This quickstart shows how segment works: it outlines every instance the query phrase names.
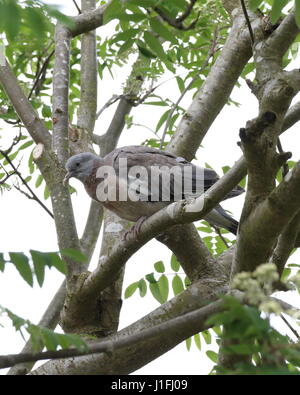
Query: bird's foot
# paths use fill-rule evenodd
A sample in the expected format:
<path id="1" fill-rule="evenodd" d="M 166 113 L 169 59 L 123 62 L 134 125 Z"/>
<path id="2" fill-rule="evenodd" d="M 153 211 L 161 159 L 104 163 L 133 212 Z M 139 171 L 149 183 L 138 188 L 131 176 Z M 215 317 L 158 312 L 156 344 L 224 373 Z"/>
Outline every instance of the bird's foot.
<path id="1" fill-rule="evenodd" d="M 140 231 L 141 227 L 144 222 L 148 217 L 144 216 L 141 216 L 137 221 L 130 229 L 125 232 L 122 239 L 125 241 L 127 240 L 129 235 L 133 234 L 135 238 L 138 238 Z"/>

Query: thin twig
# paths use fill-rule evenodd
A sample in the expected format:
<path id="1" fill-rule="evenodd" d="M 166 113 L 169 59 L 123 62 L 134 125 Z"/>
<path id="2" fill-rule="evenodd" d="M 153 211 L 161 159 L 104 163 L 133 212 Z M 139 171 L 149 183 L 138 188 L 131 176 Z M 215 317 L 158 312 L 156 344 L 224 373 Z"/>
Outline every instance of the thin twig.
<path id="1" fill-rule="evenodd" d="M 283 315 L 284 314 L 280 314 L 280 316 L 281 318 L 288 327 L 296 337 L 299 341 L 300 338 L 300 335 L 299 334 L 291 325 Z"/>
<path id="2" fill-rule="evenodd" d="M 82 12 L 76 1 L 77 0 L 73 0 L 73 2 L 79 14 L 82 14 Z"/>
<path id="3" fill-rule="evenodd" d="M 161 10 L 158 6 L 153 8 L 156 13 L 166 22 L 171 26 L 179 30 L 181 30 L 185 31 L 193 29 L 199 19 L 200 14 L 200 10 L 197 16 L 194 21 L 193 21 L 187 26 L 184 25 L 183 22 L 190 14 L 196 2 L 196 0 L 191 0 L 191 1 L 185 12 L 179 17 L 177 18 L 172 18 L 167 15 L 163 12 Z"/>
<path id="4" fill-rule="evenodd" d="M 40 78 L 45 72 L 47 68 L 51 58 L 54 55 L 55 51 L 56 50 L 52 50 L 50 54 L 48 55 L 43 64 L 37 75 L 34 83 L 28 96 L 28 99 L 30 99 L 32 95 L 32 94 L 40 80 Z"/>
<path id="5" fill-rule="evenodd" d="M 221 239 L 226 247 L 228 248 L 230 247 L 227 242 L 225 238 L 223 236 L 219 228 L 215 226 L 213 226 L 213 227 L 215 231 Z"/>
<path id="6" fill-rule="evenodd" d="M 6 175 L 6 177 L 2 180 L 0 181 L 0 185 L 6 184 L 5 183 L 11 176 L 15 174 L 15 172 L 10 173 L 9 174 L 6 170 L 2 165 L 3 164 L 0 164 L 1 168 L 2 168 Z"/>
<path id="7" fill-rule="evenodd" d="M 13 169 L 16 175 L 19 177 L 23 184 L 28 190 L 31 194 L 32 195 L 32 199 L 36 201 L 53 219 L 54 217 L 52 213 L 44 204 L 38 197 L 31 188 L 25 180 L 21 174 L 10 159 L 8 154 L 4 151 L 0 150 L 0 152 Z"/>
<path id="8" fill-rule="evenodd" d="M 115 95 L 115 93 L 104 105 L 96 114 L 96 119 L 98 119 L 101 114 L 102 114 L 104 110 L 125 96 L 123 94 L 119 95 Z"/>
<path id="9" fill-rule="evenodd" d="M 180 17 L 176 18 L 176 21 L 179 22 L 183 22 L 190 14 L 197 0 L 191 0 L 189 5 L 188 6 L 186 10 Z"/>
<path id="10" fill-rule="evenodd" d="M 244 0 L 241 0 L 242 9 L 245 17 L 249 32 L 252 44 L 253 46 L 254 42 L 254 36 L 252 28 L 249 17 L 246 6 Z"/>

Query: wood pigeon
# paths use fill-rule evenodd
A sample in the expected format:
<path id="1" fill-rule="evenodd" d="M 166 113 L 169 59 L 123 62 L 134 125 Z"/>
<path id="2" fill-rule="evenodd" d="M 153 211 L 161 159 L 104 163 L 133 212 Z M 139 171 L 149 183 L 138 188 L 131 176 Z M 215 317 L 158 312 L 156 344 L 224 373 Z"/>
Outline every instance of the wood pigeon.
<path id="1" fill-rule="evenodd" d="M 72 176 L 79 179 L 84 185 L 87 192 L 91 198 L 100 202 L 108 209 L 114 212 L 121 218 L 136 222 L 136 230 L 137 232 L 144 219 L 175 201 L 200 195 L 211 187 L 219 178 L 213 170 L 196 166 L 184 159 L 162 150 L 144 146 L 127 146 L 114 150 L 103 158 L 97 156 L 89 152 L 80 153 L 69 158 L 65 165 L 67 172 L 64 181 L 65 185 Z M 214 209 L 205 216 L 205 220 L 215 226 L 224 228 L 237 235 L 238 222 L 231 217 L 221 206 L 217 205 Z M 223 200 L 237 196 L 244 192 L 243 188 L 238 186 L 225 196 Z"/>

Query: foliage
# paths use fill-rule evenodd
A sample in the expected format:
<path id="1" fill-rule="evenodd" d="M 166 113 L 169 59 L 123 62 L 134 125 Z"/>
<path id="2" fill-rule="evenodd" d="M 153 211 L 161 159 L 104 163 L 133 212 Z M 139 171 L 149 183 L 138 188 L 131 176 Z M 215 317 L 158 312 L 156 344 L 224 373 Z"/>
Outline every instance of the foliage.
<path id="1" fill-rule="evenodd" d="M 20 333 L 24 339 L 24 330 L 30 335 L 30 339 L 32 346 L 33 351 L 38 351 L 42 348 L 46 347 L 45 348 L 50 351 L 54 351 L 60 348 L 65 349 L 69 348 L 73 346 L 80 350 L 84 351 L 88 349 L 88 347 L 84 340 L 77 335 L 71 334 L 65 334 L 57 333 L 47 328 L 44 328 L 33 324 L 28 320 L 23 319 L 8 309 L 0 306 L 0 318 L 7 317 L 11 322 L 16 331 Z"/>
<path id="2" fill-rule="evenodd" d="M 5 268 L 10 264 L 14 265 L 22 278 L 32 287 L 33 287 L 35 277 L 40 287 L 43 287 L 45 276 L 45 267 L 51 268 L 54 267 L 60 272 L 65 275 L 67 272 L 67 267 L 65 261 L 61 258 L 57 252 L 42 252 L 33 250 L 29 250 L 30 256 L 25 255 L 23 252 L 9 252 L 8 254 L 0 253 L 0 271 L 4 272 Z M 72 259 L 78 262 L 86 262 L 86 257 L 81 252 L 73 249 L 66 249 L 59 252 L 63 257 Z"/>
<path id="3" fill-rule="evenodd" d="M 224 353 L 241 356 L 250 357 L 249 362 L 239 362 L 231 369 L 227 369 L 217 364 L 213 369 L 213 373 L 226 374 L 249 374 L 253 375 L 282 374 L 300 374 L 300 351 L 299 344 L 293 341 L 287 336 L 281 334 L 273 328 L 270 322 L 270 316 L 262 317 L 260 311 L 257 307 L 242 305 L 236 298 L 225 296 L 226 310 L 223 312 L 215 315 L 209 319 L 208 323 L 215 325 L 225 325 L 226 329 L 225 333 L 223 332 L 222 339 L 228 343 L 224 348 Z M 212 358 L 213 362 L 218 362 Z"/>

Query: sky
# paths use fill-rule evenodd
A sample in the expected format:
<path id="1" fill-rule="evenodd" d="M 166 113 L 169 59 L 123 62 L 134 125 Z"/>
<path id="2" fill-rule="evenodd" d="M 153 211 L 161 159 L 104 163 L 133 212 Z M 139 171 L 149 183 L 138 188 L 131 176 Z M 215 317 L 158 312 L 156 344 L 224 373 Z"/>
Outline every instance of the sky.
<path id="1" fill-rule="evenodd" d="M 2 225 L 0 228 L 1 252 L 37 250 L 44 251 L 57 251 L 57 244 L 54 224 L 37 204 L 23 196 L 15 190 L 0 195 L 0 216 Z M 239 128 L 245 126 L 246 121 L 257 115 L 257 102 L 243 80 L 241 86 L 234 89 L 231 98 L 240 103 L 239 107 L 227 105 L 215 121 L 198 152 L 196 163 L 203 166 L 207 163 L 221 175 L 223 165 L 232 166 L 242 153 L 237 145 Z M 63 276 L 55 271 L 48 271 L 43 289 L 36 284 L 33 289 L 24 282 L 13 267 L 5 270 L 4 274 L 0 274 L 0 303 L 22 317 L 37 323 L 52 297 L 63 280 Z M 214 364 L 205 355 L 206 349 L 214 349 L 215 346 L 207 348 L 202 340 L 203 350 L 200 352 L 193 343 L 189 353 L 184 343 L 137 371 L 133 374 L 167 374 L 171 375 L 186 374 L 208 374 Z M 132 257 L 126 265 L 124 288 L 153 271 L 153 264 L 161 259 L 167 267 L 167 275 L 171 275 L 169 265 L 171 252 L 153 239 Z M 120 329 L 134 322 L 160 305 L 149 295 L 142 299 L 136 292 L 131 298 L 124 300 L 120 320 Z M 101 108 L 113 94 L 119 94 L 130 68 L 126 66 L 114 74 L 114 79 L 107 73 L 105 79 L 99 87 L 99 100 L 98 107 Z M 83 229 L 88 210 L 90 200 L 79 181 L 72 179 L 71 183 L 77 190 L 77 194 L 72 195 L 74 210 L 80 235 Z M 19 352 L 24 343 L 20 335 L 14 331 L 7 321 L 7 326 L 0 329 L 0 354 Z M 141 106 L 133 110 L 135 123 L 154 127 L 161 114 L 159 107 L 154 109 L 149 106 Z M 141 143 L 147 138 L 154 137 L 150 131 L 140 126 L 135 126 L 123 132 L 118 146 L 122 146 Z M 300 146 L 297 142 L 298 125 L 282 135 L 282 143 L 284 150 L 293 152 L 293 160 L 300 160 Z M 105 132 L 116 107 L 112 106 L 101 115 L 96 125 L 95 132 L 100 135 Z M 244 195 L 224 202 L 223 207 L 231 211 L 237 220 L 241 211 Z M 162 85 L 156 92 L 163 96 L 177 98 L 180 94 L 173 80 Z M 285 300 L 300 307 L 300 297 L 293 293 L 283 295 Z M 4 148 L 9 144 L 11 130 L 5 125 L 6 136 L 0 140 L 0 146 Z M 76 14 L 72 1 L 63 2 L 67 14 Z M 100 249 L 100 243 L 97 244 L 91 268 L 95 267 Z M 183 107 L 187 107 L 192 97 L 187 95 L 181 103 Z M 101 34 L 109 34 L 111 27 L 107 26 L 101 29 Z M 295 262 L 299 253 L 292 255 L 291 262 Z M 284 331 L 279 322 L 275 320 L 274 324 Z M 46 1 L 58 4 L 58 1 Z M 168 80 L 165 75 L 162 80 Z M 37 190 L 40 197 L 42 192 Z M 50 204 L 49 199 L 46 204 Z"/>

